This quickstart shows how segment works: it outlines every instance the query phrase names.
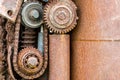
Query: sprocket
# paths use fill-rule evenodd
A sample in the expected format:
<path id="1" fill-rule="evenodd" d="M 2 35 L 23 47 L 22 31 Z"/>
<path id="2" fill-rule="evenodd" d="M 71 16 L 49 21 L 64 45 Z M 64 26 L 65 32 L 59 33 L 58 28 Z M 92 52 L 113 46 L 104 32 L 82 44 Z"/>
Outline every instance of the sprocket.
<path id="1" fill-rule="evenodd" d="M 31 47 L 27 47 L 27 48 L 21 50 L 18 55 L 18 67 L 19 65 L 18 69 L 19 69 L 17 72 L 19 75 L 27 79 L 31 79 L 38 78 L 40 74 L 40 71 L 42 67 L 43 63 L 43 57 L 41 52 L 35 48 Z"/>
<path id="2" fill-rule="evenodd" d="M 55 33 L 59 33 L 62 34 L 70 32 L 73 28 L 75 28 L 76 23 L 77 24 L 76 20 L 78 19 L 76 11 L 77 8 L 75 4 L 70 0 L 62 1 L 55 0 L 53 1 L 53 0 L 51 1 L 47 4 L 46 5 L 44 9 L 44 21 L 50 30 Z"/>

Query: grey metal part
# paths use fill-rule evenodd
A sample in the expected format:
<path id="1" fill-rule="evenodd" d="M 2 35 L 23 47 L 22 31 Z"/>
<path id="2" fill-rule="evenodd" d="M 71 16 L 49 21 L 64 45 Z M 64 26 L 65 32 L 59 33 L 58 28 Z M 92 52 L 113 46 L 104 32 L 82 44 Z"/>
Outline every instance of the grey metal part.
<path id="1" fill-rule="evenodd" d="M 20 9 L 22 4 L 23 0 L 0 0 L 0 15 L 1 15 L 13 22 L 15 22 Z"/>
<path id="2" fill-rule="evenodd" d="M 29 3 L 24 6 L 23 7 L 21 14 L 22 16 L 22 21 L 25 26 L 32 28 L 36 28 L 40 27 L 40 26 L 43 22 L 42 18 L 43 19 L 42 15 L 43 17 L 43 8 L 42 10 L 43 7 L 41 6 L 43 5 L 38 2 L 32 2 L 30 3 Z M 30 12 L 32 10 L 38 10 L 39 12 L 39 18 L 35 20 L 31 19 Z"/>
<path id="3" fill-rule="evenodd" d="M 43 49 L 44 51 L 43 46 L 43 26 L 41 26 L 40 32 L 38 34 L 38 50 L 40 50 L 43 54 Z"/>
<path id="4" fill-rule="evenodd" d="M 43 0 L 44 2 L 48 2 L 50 0 Z"/>

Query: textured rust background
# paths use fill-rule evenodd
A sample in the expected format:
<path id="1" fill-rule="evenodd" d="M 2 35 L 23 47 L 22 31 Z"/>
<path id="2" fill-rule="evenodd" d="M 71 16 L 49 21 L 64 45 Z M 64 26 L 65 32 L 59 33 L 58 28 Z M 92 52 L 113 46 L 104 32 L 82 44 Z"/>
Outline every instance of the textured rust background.
<path id="1" fill-rule="evenodd" d="M 72 33 L 71 36 L 72 41 L 71 42 L 71 80 L 119 80 L 120 78 L 120 9 L 120 1 L 118 0 L 74 0 L 78 8 L 78 13 L 79 19 L 77 27 Z"/>
<path id="2" fill-rule="evenodd" d="M 49 65 L 50 63 L 49 68 L 49 80 L 70 80 L 70 58 L 69 60 L 70 56 L 70 46 L 69 48 L 70 44 L 70 40 L 69 42 L 70 38 L 69 35 L 50 35 L 49 38 L 50 36 L 49 41 L 49 48 L 50 46 L 49 50 L 50 48 L 49 53 Z"/>
<path id="3" fill-rule="evenodd" d="M 102 39 L 106 40 L 111 39 L 109 40 L 118 39 L 116 40 L 120 39 L 120 10 L 119 11 L 120 7 L 120 1 L 118 0 L 74 0 L 74 1 L 76 4 L 78 8 L 78 13 L 79 19 L 77 28 L 73 31 L 73 36 L 71 37 L 75 37 L 72 39 L 77 40 L 85 39 L 89 40 L 87 39 L 94 40 L 104 40 Z"/>

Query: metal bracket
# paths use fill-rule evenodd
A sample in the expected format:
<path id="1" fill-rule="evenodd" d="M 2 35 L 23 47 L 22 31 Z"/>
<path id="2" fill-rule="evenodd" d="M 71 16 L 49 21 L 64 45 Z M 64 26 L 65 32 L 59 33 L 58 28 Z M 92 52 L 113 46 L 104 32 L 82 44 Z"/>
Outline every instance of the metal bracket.
<path id="1" fill-rule="evenodd" d="M 20 9 L 21 5 L 23 1 L 24 0 L 0 0 L 0 7 L 1 11 L 0 9 L 0 15 L 4 16 L 5 17 L 13 22 L 15 22 L 17 16 Z"/>

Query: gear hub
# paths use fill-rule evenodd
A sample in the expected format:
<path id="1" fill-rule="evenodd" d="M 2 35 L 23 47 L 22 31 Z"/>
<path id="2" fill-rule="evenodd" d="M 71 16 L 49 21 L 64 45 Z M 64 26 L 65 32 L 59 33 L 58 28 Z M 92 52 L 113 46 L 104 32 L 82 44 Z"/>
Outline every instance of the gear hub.
<path id="1" fill-rule="evenodd" d="M 47 4 L 44 9 L 44 20 L 50 30 L 56 33 L 66 33 L 72 30 L 75 26 L 77 24 L 76 21 L 78 17 L 77 16 L 76 10 L 77 8 L 75 4 L 70 0 L 66 1 L 61 1 L 55 0 L 57 1 L 52 1 Z"/>

